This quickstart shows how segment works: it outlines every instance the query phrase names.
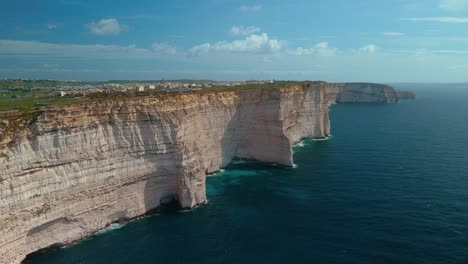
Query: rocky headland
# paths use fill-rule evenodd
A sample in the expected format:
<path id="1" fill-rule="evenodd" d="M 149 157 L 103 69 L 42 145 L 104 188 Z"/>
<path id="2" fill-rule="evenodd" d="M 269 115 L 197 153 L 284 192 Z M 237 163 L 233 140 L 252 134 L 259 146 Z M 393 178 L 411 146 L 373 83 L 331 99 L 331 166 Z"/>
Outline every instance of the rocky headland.
<path id="1" fill-rule="evenodd" d="M 327 92 L 327 97 L 330 102 L 339 103 L 396 103 L 398 100 L 398 96 L 395 90 L 390 86 L 382 84 L 366 83 L 330 83 Z"/>
<path id="2" fill-rule="evenodd" d="M 165 203 L 175 200 L 184 208 L 192 208 L 206 201 L 205 182 L 206 176 L 220 170 L 235 159 L 246 159 L 289 166 L 293 165 L 292 145 L 305 138 L 326 138 L 330 133 L 328 108 L 331 103 L 360 102 L 392 103 L 398 100 L 395 92 L 390 86 L 371 84 L 328 84 L 321 81 L 280 87 L 235 91 L 191 92 L 159 96 L 134 97 L 104 100 L 48 108 L 28 113 L 10 113 L 3 116 L 0 129 L 0 263 L 20 263 L 28 254 L 47 247 L 65 245 L 89 236 L 114 222 L 137 217 Z"/>
<path id="3" fill-rule="evenodd" d="M 416 99 L 416 94 L 414 92 L 408 91 L 397 91 L 397 95 L 400 100 L 406 100 L 404 99 L 412 100 Z"/>

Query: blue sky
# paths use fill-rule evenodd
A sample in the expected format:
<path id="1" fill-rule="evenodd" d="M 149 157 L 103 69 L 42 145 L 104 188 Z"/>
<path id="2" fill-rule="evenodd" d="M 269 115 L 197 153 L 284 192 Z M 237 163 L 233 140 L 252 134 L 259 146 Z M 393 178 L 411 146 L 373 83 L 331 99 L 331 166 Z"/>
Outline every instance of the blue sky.
<path id="1" fill-rule="evenodd" d="M 38 1 L 15 0 L 2 2 L 0 12 L 0 78 L 42 78 L 83 80 L 187 78 L 225 80 L 258 79 L 395 82 L 461 82 L 468 80 L 468 0 L 390 0 L 386 1 L 366 0 L 270 0 L 266 1 L 214 0 L 183 0 L 161 1 L 140 0 L 128 1 L 46 0 Z"/>

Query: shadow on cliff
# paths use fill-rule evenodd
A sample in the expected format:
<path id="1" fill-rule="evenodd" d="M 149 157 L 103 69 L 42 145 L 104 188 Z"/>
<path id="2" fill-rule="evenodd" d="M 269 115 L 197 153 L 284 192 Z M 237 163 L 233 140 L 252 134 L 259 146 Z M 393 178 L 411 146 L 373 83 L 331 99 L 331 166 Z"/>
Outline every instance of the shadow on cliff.
<path id="1" fill-rule="evenodd" d="M 243 129 L 241 120 L 243 115 L 247 115 L 246 111 L 240 110 L 238 106 L 235 111 L 228 122 L 228 123 L 221 139 L 221 161 L 220 168 L 213 168 L 215 170 L 227 167 L 233 160 L 238 159 L 237 154 L 238 149 L 242 146 L 242 136 L 241 136 Z"/>
<path id="2" fill-rule="evenodd" d="M 169 204 L 173 205 L 177 197 L 178 176 L 181 172 L 180 160 L 182 159 L 180 151 L 175 147 L 176 137 L 176 119 L 173 119 L 150 109 L 142 108 L 137 110 L 134 117 L 128 117 L 128 111 L 122 108 L 117 115 L 118 119 L 124 120 L 128 118 L 127 122 L 122 122 L 118 128 L 109 131 L 122 145 L 118 146 L 129 155 L 131 164 L 137 164 L 127 169 L 127 174 L 126 178 L 133 179 L 122 184 L 123 192 L 128 188 L 129 193 L 134 193 L 133 199 L 136 201 L 128 201 L 136 211 L 134 212 L 119 212 L 109 216 L 108 222 L 122 221 L 125 218 L 138 216 L 149 212 L 157 208 L 162 204 Z M 131 173 L 140 174 L 134 177 Z"/>
<path id="3" fill-rule="evenodd" d="M 241 94 L 240 102 L 230 119 L 221 140 L 221 156 L 222 154 L 221 168 L 228 166 L 232 161 L 239 160 L 248 160 L 271 164 L 275 164 L 291 166 L 291 146 L 289 140 L 284 133 L 281 117 L 281 96 L 279 90 L 275 89 L 262 89 L 254 92 L 247 92 Z"/>
<path id="4" fill-rule="evenodd" d="M 177 200 L 177 196 L 179 176 L 182 172 L 182 166 L 180 165 L 182 160 L 182 155 L 180 151 L 176 146 L 176 125 L 171 123 L 169 130 L 165 130 L 163 123 L 168 121 L 156 118 L 155 120 L 150 120 L 147 129 L 152 141 L 150 146 L 149 152 L 145 157 L 146 162 L 151 165 L 154 169 L 152 174 L 148 175 L 145 184 L 144 194 L 145 210 L 148 213 L 156 209 L 161 211 L 161 206 L 172 208 L 179 208 Z M 160 135 L 159 131 L 166 131 Z M 161 154 L 163 148 L 164 154 Z"/>

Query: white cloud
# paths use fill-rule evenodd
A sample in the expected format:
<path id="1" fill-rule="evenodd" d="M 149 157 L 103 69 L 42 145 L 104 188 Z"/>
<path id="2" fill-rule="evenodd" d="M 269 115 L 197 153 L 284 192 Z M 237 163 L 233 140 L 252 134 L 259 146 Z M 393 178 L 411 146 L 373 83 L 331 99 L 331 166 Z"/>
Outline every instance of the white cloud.
<path id="1" fill-rule="evenodd" d="M 402 18 L 401 20 L 405 21 L 424 22 L 431 22 L 450 23 L 468 23 L 468 18 L 458 17 L 422 17 L 418 18 Z"/>
<path id="2" fill-rule="evenodd" d="M 152 44 L 152 49 L 155 53 L 160 54 L 171 55 L 175 55 L 177 52 L 177 48 L 166 43 L 160 43 L 156 42 Z"/>
<path id="3" fill-rule="evenodd" d="M 321 56 L 335 56 L 338 49 L 330 47 L 328 42 L 321 42 L 310 48 L 307 48 L 299 47 L 294 50 L 289 50 L 288 54 L 296 56 L 304 56 L 308 55 Z"/>
<path id="4" fill-rule="evenodd" d="M 246 39 L 242 40 L 237 40 L 230 42 L 226 41 L 222 41 L 218 42 L 214 45 L 214 49 L 220 51 L 229 51 L 233 52 L 234 51 L 238 52 L 243 51 L 251 51 L 255 49 L 258 49 L 266 43 L 267 43 L 268 39 L 267 35 L 265 33 L 261 35 L 255 35 L 253 34 L 247 37 Z"/>
<path id="5" fill-rule="evenodd" d="M 383 35 L 388 36 L 402 36 L 406 34 L 399 32 L 398 32 L 383 32 Z"/>
<path id="6" fill-rule="evenodd" d="M 279 40 L 275 39 L 271 39 L 268 41 L 267 50 L 265 51 L 276 52 L 280 50 L 284 47 L 284 43 L 286 42 Z"/>
<path id="7" fill-rule="evenodd" d="M 258 11 L 262 9 L 262 5 L 243 5 L 238 8 L 242 11 L 247 12 Z"/>
<path id="8" fill-rule="evenodd" d="M 199 56 L 204 53 L 208 53 L 211 49 L 211 44 L 209 43 L 203 43 L 205 44 L 198 45 L 193 47 L 189 49 L 189 51 L 188 55 L 191 57 L 195 57 Z"/>
<path id="9" fill-rule="evenodd" d="M 284 45 L 282 41 L 275 39 L 270 39 L 266 33 L 262 33 L 257 35 L 253 34 L 241 40 L 227 41 L 220 41 L 214 44 L 207 43 L 200 45 L 194 47 L 189 50 L 189 56 L 198 56 L 203 53 L 206 53 L 211 51 L 222 52 L 230 52 L 234 53 L 239 52 L 254 52 L 267 53 L 276 52 L 282 49 Z"/>
<path id="10" fill-rule="evenodd" d="M 121 33 L 125 28 L 126 27 L 125 25 L 121 25 L 117 19 L 113 18 L 109 18 L 107 19 L 101 19 L 100 21 L 96 22 L 94 21 L 90 23 L 85 25 L 88 29 L 89 29 L 90 33 L 97 35 L 117 35 Z"/>
<path id="11" fill-rule="evenodd" d="M 47 26 L 48 30 L 52 30 L 57 28 L 57 25 L 55 24 L 48 24 Z"/>
<path id="12" fill-rule="evenodd" d="M 214 44 L 206 43 L 197 47 L 198 51 L 213 52 L 212 56 L 203 57 L 203 67 L 188 60 L 179 52 L 172 58 L 176 63 L 165 64 L 158 61 L 159 55 L 150 47 L 143 49 L 135 46 L 60 44 L 56 44 L 33 41 L 0 40 L 0 63 L 0 78 L 34 78 L 102 80 L 109 79 L 153 79 L 164 78 L 168 79 L 191 78 L 224 80 L 249 79 L 294 79 L 298 80 L 313 79 L 344 81 L 356 81 L 363 80 L 377 82 L 423 82 L 466 81 L 466 68 L 461 67 L 467 64 L 468 51 L 459 45 L 460 49 L 451 49 L 449 45 L 436 45 L 441 49 L 425 50 L 400 50 L 378 49 L 375 54 L 369 55 L 359 53 L 357 49 L 336 50 L 336 56 L 324 57 L 288 56 L 282 52 L 272 54 L 256 53 L 254 57 L 249 53 L 236 54 L 214 53 Z M 13 64 L 9 63 L 12 58 L 19 63 Z M 76 64 L 76 58 L 85 63 Z M 349 67 L 358 63 L 361 67 Z M 115 63 L 116 59 L 124 63 Z M 455 68 L 449 71 L 450 65 Z M 421 41 L 417 42 L 427 44 Z"/>
<path id="13" fill-rule="evenodd" d="M 242 26 L 234 26 L 230 29 L 229 33 L 234 36 L 239 35 L 249 35 L 260 31 L 261 30 L 259 27 L 251 26 L 246 26 L 248 27 Z"/>
<path id="14" fill-rule="evenodd" d="M 376 52 L 378 48 L 376 45 L 372 44 L 368 45 L 362 47 L 358 50 L 360 54 L 361 53 L 368 54 L 372 54 Z"/>
<path id="15" fill-rule="evenodd" d="M 443 9 L 447 11 L 454 12 L 458 11 L 462 11 L 468 8 L 468 0 L 440 0 L 439 3 L 439 8 Z"/>
<path id="16" fill-rule="evenodd" d="M 243 40 L 236 40 L 231 42 L 223 41 L 218 42 L 212 47 L 217 51 L 240 52 L 252 52 L 259 51 L 268 52 L 273 51 L 271 52 L 277 51 L 281 49 L 283 45 L 282 45 L 281 41 L 274 39 L 270 39 L 266 33 L 264 33 L 257 35 L 253 34 L 247 37 Z"/>

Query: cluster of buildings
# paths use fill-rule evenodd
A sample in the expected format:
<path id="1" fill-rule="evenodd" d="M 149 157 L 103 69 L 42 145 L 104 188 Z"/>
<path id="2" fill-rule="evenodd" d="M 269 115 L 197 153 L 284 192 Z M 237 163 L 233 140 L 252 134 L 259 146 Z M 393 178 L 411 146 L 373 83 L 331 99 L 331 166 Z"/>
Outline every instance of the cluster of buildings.
<path id="1" fill-rule="evenodd" d="M 57 89 L 61 95 L 85 95 L 90 93 L 101 92 L 130 92 L 135 93 L 140 92 L 163 91 L 167 92 L 176 91 L 182 91 L 197 90 L 209 87 L 213 87 L 213 84 L 210 82 L 203 83 L 183 82 L 171 82 L 161 81 L 159 82 L 123 83 L 111 83 L 91 85 L 90 84 L 82 85 L 77 85 L 63 86 L 57 87 Z"/>
<path id="2" fill-rule="evenodd" d="M 212 87 L 212 86 L 211 82 L 207 83 L 196 83 L 170 82 L 166 82 L 162 81 L 154 84 L 142 84 L 138 85 L 136 90 L 135 91 L 139 92 L 155 90 L 165 90 L 170 91 L 175 89 L 178 90 L 182 89 L 189 90 L 196 90 L 208 87 Z"/>
<path id="3" fill-rule="evenodd" d="M 202 81 L 186 80 L 170 81 L 162 80 L 160 81 L 117 81 L 110 83 L 91 83 L 76 81 L 64 81 L 55 86 L 47 87 L 37 86 L 33 88 L 28 88 L 20 87 L 15 89 L 25 89 L 30 92 L 21 97 L 31 97 L 35 98 L 57 96 L 70 96 L 74 97 L 79 96 L 85 96 L 89 94 L 101 92 L 125 92 L 132 93 L 155 92 L 175 92 L 197 90 L 205 88 L 254 84 L 274 83 L 274 81 L 252 81 L 230 82 Z M 7 88 L 4 92 L 9 92 Z"/>
<path id="4" fill-rule="evenodd" d="M 76 95 L 74 96 L 84 95 L 97 92 L 129 92 L 133 93 L 144 92 L 171 92 L 182 91 L 199 90 L 204 88 L 208 88 L 224 86 L 233 86 L 251 84 L 255 84 L 274 83 L 274 81 L 253 81 L 231 82 L 218 82 L 208 81 L 204 82 L 198 81 L 163 81 L 151 82 L 138 82 L 113 83 L 97 84 L 93 85 L 89 84 L 79 85 L 61 86 L 57 88 L 60 96 L 69 95 Z"/>

